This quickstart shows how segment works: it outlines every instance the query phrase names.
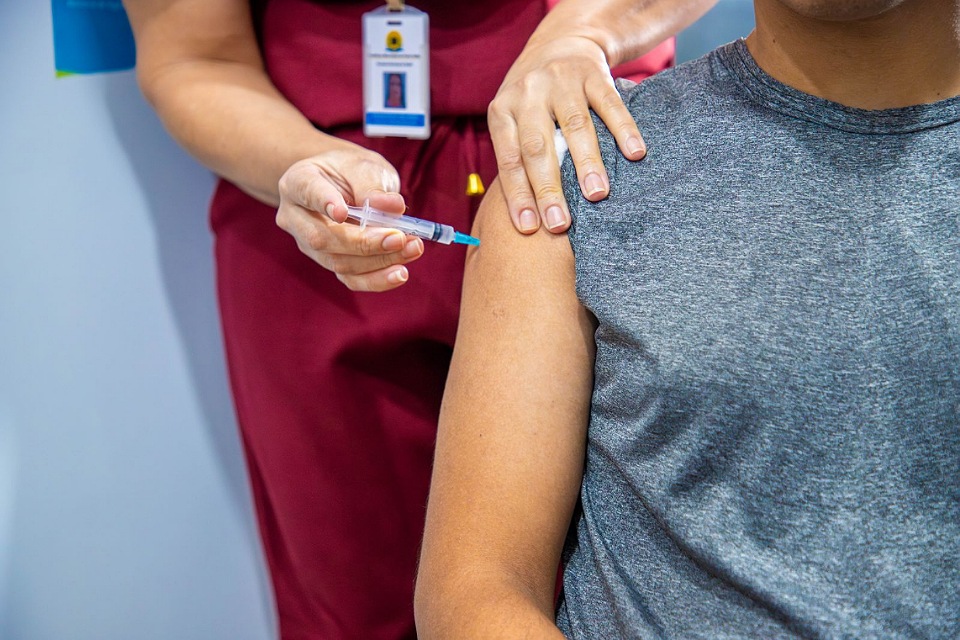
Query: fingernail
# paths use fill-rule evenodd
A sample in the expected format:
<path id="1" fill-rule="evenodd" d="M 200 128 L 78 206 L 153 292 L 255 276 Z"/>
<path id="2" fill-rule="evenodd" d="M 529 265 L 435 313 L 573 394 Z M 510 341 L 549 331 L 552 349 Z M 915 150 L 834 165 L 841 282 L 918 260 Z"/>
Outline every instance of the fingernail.
<path id="1" fill-rule="evenodd" d="M 325 213 L 330 217 L 332 217 L 332 214 L 334 210 L 334 204 L 332 203 L 327 203 L 324 208 Z"/>
<path id="2" fill-rule="evenodd" d="M 519 215 L 519 219 L 520 229 L 523 231 L 530 231 L 535 230 L 538 226 L 538 216 L 532 209 L 523 209 Z"/>
<path id="3" fill-rule="evenodd" d="M 606 192 L 606 185 L 600 176 L 595 173 L 589 173 L 584 180 L 584 184 L 586 191 L 586 195 L 588 198 Z"/>
<path id="4" fill-rule="evenodd" d="M 642 140 L 635 136 L 630 136 L 625 143 L 627 150 L 631 156 L 644 155 L 646 150 Z"/>
<path id="5" fill-rule="evenodd" d="M 384 250 L 390 252 L 395 252 L 401 250 L 404 246 L 405 237 L 400 233 L 389 233 L 383 240 L 381 245 Z"/>
<path id="6" fill-rule="evenodd" d="M 387 274 L 387 281 L 392 284 L 400 284 L 406 282 L 408 279 L 408 273 L 406 267 L 401 267 Z"/>
<path id="7" fill-rule="evenodd" d="M 401 255 L 406 258 L 418 256 L 423 250 L 422 240 L 416 237 L 413 237 L 408 239 L 404 246 Z"/>
<path id="8" fill-rule="evenodd" d="M 546 223 L 549 229 L 553 230 L 566 224 L 566 217 L 562 209 L 558 205 L 553 205 L 546 210 Z"/>

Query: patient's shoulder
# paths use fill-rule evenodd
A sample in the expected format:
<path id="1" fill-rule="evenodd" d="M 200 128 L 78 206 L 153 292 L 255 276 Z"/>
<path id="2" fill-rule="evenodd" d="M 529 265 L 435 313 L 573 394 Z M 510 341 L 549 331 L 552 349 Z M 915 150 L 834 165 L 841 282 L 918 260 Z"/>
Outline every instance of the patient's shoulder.
<path id="1" fill-rule="evenodd" d="M 674 128 L 680 119 L 705 115 L 705 110 L 713 108 L 726 99 L 740 97 L 722 60 L 720 49 L 702 57 L 663 71 L 639 83 L 623 80 L 618 81 L 618 88 L 628 109 L 640 126 L 645 137 L 662 127 Z"/>

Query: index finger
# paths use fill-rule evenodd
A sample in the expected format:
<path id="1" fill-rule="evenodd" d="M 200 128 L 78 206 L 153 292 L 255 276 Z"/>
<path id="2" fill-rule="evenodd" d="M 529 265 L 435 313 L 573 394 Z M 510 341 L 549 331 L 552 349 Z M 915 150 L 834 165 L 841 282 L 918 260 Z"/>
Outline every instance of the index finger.
<path id="1" fill-rule="evenodd" d="M 607 197 L 609 190 L 609 180 L 600 151 L 597 135 L 587 101 L 584 97 L 581 101 L 569 101 L 557 110 L 557 120 L 575 166 L 581 191 L 584 197 L 591 201 L 597 201 Z"/>
<path id="2" fill-rule="evenodd" d="M 374 256 L 384 254 L 394 253 L 401 250 L 406 240 L 406 236 L 399 230 L 386 227 L 363 227 L 351 220 L 340 223 L 322 216 L 312 216 L 316 225 L 321 225 L 323 229 L 315 229 L 315 233 L 322 234 L 324 238 L 322 249 L 324 253 L 354 256 Z"/>
<path id="3" fill-rule="evenodd" d="M 491 136 L 498 167 L 498 176 L 509 213 L 516 229 L 525 234 L 532 233 L 539 229 L 540 223 L 536 201 L 533 195 L 524 165 L 524 160 L 520 145 L 517 123 L 510 113 L 502 113 L 493 103 L 488 114 Z"/>

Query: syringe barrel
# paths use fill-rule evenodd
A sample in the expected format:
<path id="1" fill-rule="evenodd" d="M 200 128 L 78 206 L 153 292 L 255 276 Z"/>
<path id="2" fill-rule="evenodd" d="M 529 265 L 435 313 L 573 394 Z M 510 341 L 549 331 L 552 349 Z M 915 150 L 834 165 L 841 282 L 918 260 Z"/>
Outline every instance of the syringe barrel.
<path id="1" fill-rule="evenodd" d="M 404 215 L 390 224 L 410 235 L 415 235 L 424 239 L 445 244 L 450 244 L 454 236 L 454 230 L 451 226 Z"/>
<path id="2" fill-rule="evenodd" d="M 347 215 L 357 221 L 363 226 L 378 227 L 387 227 L 401 231 L 408 235 L 415 236 L 443 244 L 450 244 L 456 236 L 456 232 L 450 225 L 412 217 L 414 216 L 393 216 L 373 208 L 365 201 L 362 207 L 347 207 Z"/>
<path id="3" fill-rule="evenodd" d="M 348 207 L 348 213 L 352 218 L 356 219 L 369 226 L 386 227 L 397 229 L 408 235 L 414 235 L 424 239 L 450 245 L 454 238 L 455 232 L 451 226 L 417 218 L 412 216 L 393 216 L 372 208 L 366 203 L 364 207 Z"/>

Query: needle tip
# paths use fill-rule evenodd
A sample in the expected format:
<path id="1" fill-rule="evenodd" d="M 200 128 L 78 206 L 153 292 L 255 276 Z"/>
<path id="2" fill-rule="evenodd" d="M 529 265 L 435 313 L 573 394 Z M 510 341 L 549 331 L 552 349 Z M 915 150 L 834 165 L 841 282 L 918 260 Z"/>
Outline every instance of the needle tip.
<path id="1" fill-rule="evenodd" d="M 454 243 L 476 246 L 480 246 L 480 240 L 472 236 L 458 232 L 455 232 Z"/>

